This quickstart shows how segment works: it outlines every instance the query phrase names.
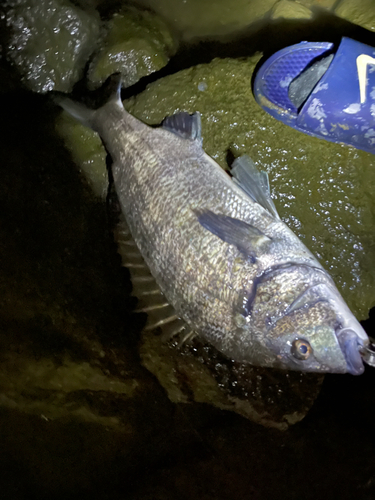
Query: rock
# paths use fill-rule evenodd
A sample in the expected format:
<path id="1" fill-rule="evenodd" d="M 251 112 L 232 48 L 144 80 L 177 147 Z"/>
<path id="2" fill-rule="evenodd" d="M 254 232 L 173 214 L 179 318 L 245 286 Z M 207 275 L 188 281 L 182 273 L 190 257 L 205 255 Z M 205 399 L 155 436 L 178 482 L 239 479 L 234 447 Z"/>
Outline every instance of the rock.
<path id="1" fill-rule="evenodd" d="M 66 147 L 69 149 L 76 164 L 80 169 L 95 195 L 105 201 L 108 189 L 108 177 L 106 165 L 106 151 L 97 133 L 82 125 L 65 112 L 62 112 L 56 120 L 56 128 L 57 132 L 64 140 Z"/>
<path id="2" fill-rule="evenodd" d="M 288 19 L 310 19 L 314 16 L 311 10 L 305 6 L 295 2 L 291 0 L 281 0 L 273 7 L 271 15 L 272 19 L 277 19 L 281 18 Z"/>
<path id="3" fill-rule="evenodd" d="M 319 393 L 322 377 L 314 375 L 302 375 L 298 373 L 289 373 L 249 367 L 231 362 L 222 356 L 213 348 L 200 342 L 196 339 L 181 349 L 176 343 L 166 343 L 152 331 L 145 331 L 142 335 L 142 343 L 140 353 L 143 364 L 155 375 L 168 394 L 171 400 L 176 403 L 199 402 L 209 403 L 219 408 L 234 411 L 260 424 L 284 430 L 304 417 Z M 156 113 L 167 113 L 169 94 L 171 87 L 177 96 L 176 88 L 181 84 L 181 99 L 186 99 L 184 104 L 180 103 L 181 109 L 194 108 L 195 104 L 185 98 L 195 92 L 194 99 L 200 100 L 202 94 L 208 98 L 202 100 L 198 106 L 209 121 L 217 112 L 215 96 L 216 88 L 220 81 L 221 75 L 228 86 L 224 94 L 228 103 L 232 103 L 237 113 L 248 97 L 248 89 L 251 67 L 257 59 L 251 59 L 245 63 L 228 60 L 198 67 L 180 73 L 160 81 L 158 88 L 162 89 L 162 95 L 157 91 L 154 95 L 158 103 Z M 91 150 L 95 150 L 99 137 L 78 124 L 71 128 L 72 123 L 63 118 L 59 123 L 59 131 L 63 127 L 66 144 L 73 148 L 73 157 L 81 159 L 80 167 L 94 187 L 97 194 L 106 193 L 105 164 L 98 155 L 95 170 L 100 175 L 94 176 Z M 225 103 L 225 109 L 218 112 L 223 116 L 218 120 L 220 129 L 205 136 L 205 144 L 228 132 L 232 117 Z M 144 96 L 140 95 L 134 100 L 129 101 L 127 105 L 138 113 Z M 226 148 L 216 153 L 225 164 Z M 228 75 L 238 75 L 237 87 L 233 89 L 234 81 Z M 220 147 L 229 145 L 224 137 Z M 153 98 L 146 106 L 151 111 Z M 150 91 L 155 84 L 144 93 L 150 97 Z M 150 121 L 150 117 L 142 116 L 143 120 Z M 242 85 L 246 88 L 242 98 Z M 203 101 L 208 108 L 201 108 Z M 234 103 L 234 97 L 242 102 Z M 92 148 L 88 147 L 88 142 L 92 143 Z M 81 153 L 89 152 L 88 157 Z M 194 82 L 193 86 L 191 80 L 192 74 Z M 135 297 L 138 291 L 134 288 Z M 81 140 L 84 147 L 80 147 Z"/>
<path id="4" fill-rule="evenodd" d="M 371 262 L 374 257 L 374 240 L 371 235 L 372 196 L 362 196 L 367 184 L 375 184 L 371 155 L 342 146 L 325 142 L 300 133 L 271 118 L 255 102 L 252 95 L 250 83 L 259 55 L 245 60 L 217 59 L 208 64 L 196 66 L 161 79 L 149 85 L 144 92 L 124 103 L 128 111 L 145 122 L 154 125 L 160 123 L 166 116 L 182 110 L 201 113 L 204 150 L 227 169 L 228 150 L 235 156 L 248 153 L 259 166 L 270 174 L 271 186 L 276 205 L 282 217 L 323 263 L 332 275 L 350 306 L 359 319 L 364 319 L 375 300 L 372 290 L 374 274 Z M 315 376 L 281 373 L 232 364 L 209 346 L 195 340 L 182 348 L 173 343 L 165 344 L 151 331 L 142 334 L 141 357 L 143 363 L 156 377 L 175 403 L 204 402 L 239 413 L 256 422 L 268 426 L 284 429 L 303 418 L 311 406 L 319 391 L 321 379 Z M 65 121 L 64 132 L 65 138 L 97 194 L 102 195 L 106 192 L 106 181 L 103 153 L 97 135 L 76 124 L 72 135 L 71 124 Z M 283 1 L 277 4 L 301 9 L 307 9 L 301 5 Z M 85 152 L 80 146 L 80 134 L 85 142 Z M 93 162 L 97 173 L 93 173 Z"/>
<path id="5" fill-rule="evenodd" d="M 295 0 L 296 2 L 297 3 L 305 6 L 309 8 L 317 8 L 331 10 L 337 2 L 337 0 Z"/>
<path id="6" fill-rule="evenodd" d="M 172 1 L 166 0 L 139 0 L 139 4 L 143 5 L 151 9 L 157 13 L 163 18 L 180 34 L 183 39 L 188 40 L 196 38 L 218 38 L 221 36 L 232 36 L 242 31 L 263 20 L 266 15 L 271 9 L 276 2 L 275 0 L 263 0 L 262 2 L 255 0 L 238 0 L 235 2 L 229 2 L 226 0 L 212 0 L 203 2 L 199 0 L 176 0 Z"/>
<path id="7" fill-rule="evenodd" d="M 254 422 L 267 427 L 285 430 L 305 417 L 319 393 L 324 376 L 314 374 L 305 374 L 266 369 L 233 362 L 227 359 L 211 346 L 202 342 L 197 338 L 181 346 L 179 339 L 168 342 L 163 341 L 155 331 L 143 331 L 140 353 L 143 365 L 155 376 L 166 391 L 171 401 L 175 403 L 208 403 L 221 409 L 235 412 Z"/>
<path id="8" fill-rule="evenodd" d="M 46 92 L 52 90 L 67 92 L 71 91 L 73 86 L 83 75 L 84 66 L 96 46 L 100 30 L 100 19 L 98 13 L 92 10 L 84 11 L 67 0 L 48 0 L 41 2 L 37 0 L 8 0 L 6 8 L 6 17 L 5 21 L 10 31 L 10 37 L 5 50 L 7 59 L 15 65 L 29 89 L 38 92 Z"/>
<path id="9" fill-rule="evenodd" d="M 371 31 L 375 31 L 375 13 L 374 4 L 372 0 L 361 0 L 360 2 L 355 0 L 342 0 L 334 10 L 335 14 L 340 17 L 351 22 L 359 25 Z"/>
<path id="10" fill-rule="evenodd" d="M 107 32 L 100 49 L 90 66 L 88 77 L 93 87 L 97 87 L 105 81 L 107 77 L 116 72 L 122 72 L 123 86 L 127 87 L 137 82 L 140 78 L 160 69 L 168 63 L 170 56 L 177 50 L 177 43 L 165 23 L 157 16 L 150 12 L 128 7 L 115 15 L 108 23 L 106 28 Z"/>

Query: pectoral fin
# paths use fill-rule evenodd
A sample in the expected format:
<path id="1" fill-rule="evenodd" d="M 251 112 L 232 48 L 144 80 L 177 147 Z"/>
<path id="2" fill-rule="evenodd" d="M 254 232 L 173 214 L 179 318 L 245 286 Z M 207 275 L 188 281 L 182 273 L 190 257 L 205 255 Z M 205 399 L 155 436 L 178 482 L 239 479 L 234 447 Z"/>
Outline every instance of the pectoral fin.
<path id="1" fill-rule="evenodd" d="M 221 214 L 216 214 L 210 211 L 205 211 L 205 212 L 198 214 L 198 221 L 203 227 L 225 242 L 237 247 L 239 251 L 255 262 L 256 253 L 260 246 L 264 244 L 269 243 L 271 239 L 253 226 L 243 221 Z"/>
<path id="2" fill-rule="evenodd" d="M 269 182 L 267 173 L 263 171 L 259 171 L 252 160 L 248 156 L 244 155 L 236 159 L 233 163 L 231 173 L 235 181 L 251 199 L 261 205 L 273 215 L 276 219 L 280 219 L 275 206 L 271 198 Z"/>

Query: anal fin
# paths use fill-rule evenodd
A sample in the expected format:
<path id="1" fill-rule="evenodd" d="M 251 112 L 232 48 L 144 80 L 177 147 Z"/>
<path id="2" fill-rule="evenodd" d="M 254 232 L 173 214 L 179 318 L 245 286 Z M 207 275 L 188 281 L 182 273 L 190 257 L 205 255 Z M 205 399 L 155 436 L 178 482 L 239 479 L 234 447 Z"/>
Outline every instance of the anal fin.
<path id="1" fill-rule="evenodd" d="M 184 321 L 178 317 L 173 307 L 169 304 L 151 273 L 132 237 L 124 216 L 119 214 L 116 226 L 113 231 L 115 240 L 118 246 L 118 252 L 121 257 L 123 266 L 128 268 L 133 286 L 133 294 L 138 300 L 135 312 L 143 313 L 147 313 L 147 321 L 145 327 L 145 331 L 160 329 L 161 336 L 163 340 L 167 341 L 177 336 L 186 336 L 186 332 L 190 330 Z"/>

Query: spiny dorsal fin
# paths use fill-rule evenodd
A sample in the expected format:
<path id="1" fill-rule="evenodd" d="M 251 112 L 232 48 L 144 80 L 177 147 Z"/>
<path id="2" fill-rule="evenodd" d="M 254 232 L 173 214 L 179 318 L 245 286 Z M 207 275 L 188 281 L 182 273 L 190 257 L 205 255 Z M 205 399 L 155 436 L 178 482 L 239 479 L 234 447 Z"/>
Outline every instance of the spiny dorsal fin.
<path id="1" fill-rule="evenodd" d="M 239 251 L 255 263 L 257 251 L 261 245 L 271 242 L 271 238 L 267 236 L 255 227 L 243 221 L 221 214 L 216 214 L 211 211 L 206 211 L 198 214 L 198 220 L 201 225 L 222 240 L 237 247 Z"/>
<path id="2" fill-rule="evenodd" d="M 185 139 L 192 140 L 201 140 L 201 117 L 199 111 L 191 115 L 186 112 L 180 112 L 165 118 L 162 124 L 163 128 Z"/>
<path id="3" fill-rule="evenodd" d="M 234 179 L 237 183 L 249 197 L 271 213 L 276 219 L 280 219 L 270 194 L 270 190 L 268 176 L 267 172 L 260 171 L 257 169 L 254 163 L 248 156 L 244 155 L 236 159 L 233 163 L 231 173 Z"/>

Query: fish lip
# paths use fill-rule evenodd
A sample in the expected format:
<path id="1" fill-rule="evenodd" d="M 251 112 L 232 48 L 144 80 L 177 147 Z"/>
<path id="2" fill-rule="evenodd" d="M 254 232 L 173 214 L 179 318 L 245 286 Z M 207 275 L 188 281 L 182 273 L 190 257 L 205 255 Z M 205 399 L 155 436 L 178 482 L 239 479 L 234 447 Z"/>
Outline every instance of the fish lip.
<path id="1" fill-rule="evenodd" d="M 364 365 L 360 350 L 363 346 L 363 342 L 352 329 L 344 329 L 337 333 L 338 342 L 343 353 L 346 361 L 347 367 L 347 372 L 353 375 L 361 375 L 364 371 Z"/>

